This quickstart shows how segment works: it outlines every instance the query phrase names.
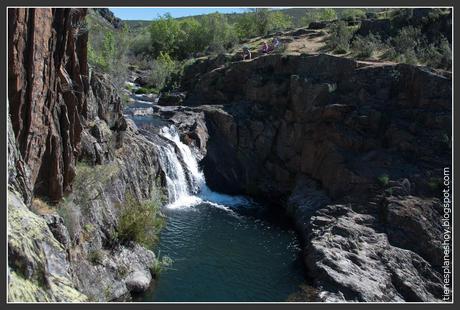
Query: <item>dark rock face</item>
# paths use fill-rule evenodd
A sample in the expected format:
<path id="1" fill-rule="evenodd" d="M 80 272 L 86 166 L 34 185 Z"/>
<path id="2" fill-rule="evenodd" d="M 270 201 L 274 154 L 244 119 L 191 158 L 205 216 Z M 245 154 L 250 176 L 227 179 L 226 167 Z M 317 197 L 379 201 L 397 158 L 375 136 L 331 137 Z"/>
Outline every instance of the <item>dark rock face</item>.
<path id="1" fill-rule="evenodd" d="M 271 201 L 286 201 L 285 205 L 305 243 L 305 263 L 320 293 L 317 300 L 330 301 L 344 300 L 367 301 L 435 301 L 442 298 L 441 256 L 443 252 L 440 237 L 441 205 L 426 180 L 442 177 L 442 167 L 450 166 L 451 104 L 451 79 L 433 73 L 426 69 L 408 65 L 373 64 L 325 55 L 278 56 L 271 55 L 248 62 L 229 63 L 194 77 L 183 105 L 203 112 L 209 136 L 206 155 L 202 161 L 207 182 L 211 188 L 228 193 L 247 194 Z"/>
<path id="2" fill-rule="evenodd" d="M 43 8 L 39 9 L 8 9 L 8 46 L 9 50 L 8 57 L 9 74 L 8 78 L 9 110 L 18 147 L 25 161 L 30 168 L 30 181 L 36 193 L 46 195 L 53 199 L 60 199 L 64 192 L 70 190 L 72 181 L 75 175 L 75 159 L 78 154 L 82 128 L 81 119 L 86 113 L 86 103 L 88 91 L 88 69 L 86 56 L 87 34 L 79 26 L 86 13 L 86 9 L 60 9 Z"/>
<path id="3" fill-rule="evenodd" d="M 200 76 L 212 70 L 217 68 L 222 67 L 227 63 L 233 59 L 230 55 L 221 54 L 215 57 L 200 59 L 196 60 L 193 65 L 185 67 L 184 72 L 183 78 L 181 82 L 181 87 L 186 90 L 192 90 L 194 87 Z"/>
<path id="4" fill-rule="evenodd" d="M 417 183 L 415 189 L 422 186 L 423 181 L 419 176 L 428 177 L 437 175 L 439 167 L 450 162 L 449 146 L 443 147 L 440 138 L 444 135 L 450 136 L 451 112 L 451 80 L 406 64 L 370 66 L 352 60 L 325 55 L 311 56 L 272 56 L 259 58 L 250 63 L 239 62 L 210 72 L 202 76 L 184 104 L 213 105 L 203 108 L 210 137 L 204 163 L 206 168 L 218 172 L 206 176 L 212 186 L 221 190 L 227 188 L 265 196 L 285 196 L 292 189 L 298 174 L 305 174 L 320 182 L 334 200 L 346 194 L 361 194 L 371 191 L 375 186 L 378 177 L 386 172 L 392 180 L 405 177 Z M 421 169 L 419 162 L 413 158 L 426 160 L 429 168 Z M 225 173 L 219 173 L 219 167 L 225 167 Z"/>
<path id="5" fill-rule="evenodd" d="M 313 21 L 315 22 L 311 22 L 308 26 L 309 29 L 323 29 L 327 27 L 330 23 L 325 21 Z"/>
<path id="6" fill-rule="evenodd" d="M 88 104 L 89 107 L 93 107 L 91 114 L 88 114 L 88 119 L 91 120 L 97 117 L 106 123 L 111 130 L 118 131 L 122 131 L 126 130 L 126 121 L 123 116 L 122 111 L 122 102 L 114 87 L 110 81 L 110 77 L 106 74 L 102 74 L 94 71 L 91 75 L 91 80 L 90 84 L 91 88 L 91 100 L 95 101 Z"/>
<path id="7" fill-rule="evenodd" d="M 114 159 L 114 151 L 121 147 L 123 134 L 127 127 L 126 121 L 122 113 L 122 105 L 121 100 L 110 82 L 110 77 L 100 73 L 92 72 L 91 77 L 88 104 L 87 120 L 85 122 L 85 128 L 82 132 L 79 159 L 94 164 L 106 164 Z"/>
<path id="8" fill-rule="evenodd" d="M 174 106 L 181 105 L 185 97 L 185 94 L 180 92 L 178 92 L 174 93 L 162 94 L 159 99 L 158 104 L 158 105 L 165 106 Z"/>

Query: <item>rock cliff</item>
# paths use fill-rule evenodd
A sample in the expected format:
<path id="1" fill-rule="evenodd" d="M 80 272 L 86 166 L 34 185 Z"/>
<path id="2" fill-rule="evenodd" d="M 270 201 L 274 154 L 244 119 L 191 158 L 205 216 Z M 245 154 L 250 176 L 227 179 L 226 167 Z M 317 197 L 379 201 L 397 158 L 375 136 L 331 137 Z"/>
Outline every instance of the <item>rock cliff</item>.
<path id="1" fill-rule="evenodd" d="M 363 62 L 321 54 L 317 55 L 270 55 L 247 62 L 219 62 L 205 73 L 202 62 L 186 70 L 193 79 L 182 84 L 189 93 L 183 104 L 203 112 L 209 137 L 206 155 L 202 161 L 207 182 L 215 190 L 235 194 L 247 194 L 284 207 L 292 216 L 305 243 L 305 263 L 316 287 L 320 290 L 319 300 L 394 301 L 433 301 L 442 298 L 441 256 L 443 251 L 440 239 L 442 228 L 440 223 L 443 168 L 451 165 L 451 79 L 432 72 L 428 69 L 409 65 Z"/>
<path id="2" fill-rule="evenodd" d="M 415 189 L 423 192 L 426 187 L 424 181 L 439 174 L 436 169 L 442 169 L 450 160 L 449 144 L 451 123 L 451 80 L 414 66 L 373 64 L 363 63 L 348 59 L 325 55 L 282 56 L 274 55 L 259 58 L 249 63 L 239 62 L 214 70 L 201 76 L 184 104 L 191 105 L 206 105 L 205 111 L 210 138 L 204 166 L 216 167 L 218 174 L 207 175 L 208 182 L 223 191 L 230 188 L 236 192 L 246 191 L 250 194 L 281 196 L 291 192 L 298 174 L 305 174 L 319 181 L 331 197 L 338 198 L 346 194 L 360 194 L 372 191 L 380 175 L 388 174 L 391 179 L 407 178 L 416 183 Z M 221 168 L 232 172 L 224 175 L 219 173 Z"/>
<path id="3" fill-rule="evenodd" d="M 82 26 L 87 9 L 50 9 L 8 9 L 8 78 L 9 112 L 18 147 L 30 170 L 30 181 L 35 193 L 44 195 L 56 200 L 62 197 L 66 191 L 70 191 L 75 172 L 75 159 L 79 151 L 82 127 L 81 118 L 86 116 L 86 102 L 88 94 L 88 69 L 86 53 L 87 34 Z"/>
<path id="4" fill-rule="evenodd" d="M 8 233 L 8 300 L 13 301 L 104 301 L 129 299 L 131 292 L 146 291 L 153 281 L 156 256 L 153 252 L 135 243 L 121 243 L 116 237 L 121 205 L 125 200 L 125 195 L 130 192 L 139 200 L 158 199 L 162 178 L 154 147 L 136 128 L 123 117 L 121 100 L 115 91 L 108 76 L 89 70 L 86 57 L 87 35 L 84 24 L 86 9 L 41 9 L 9 9 L 9 55 L 8 182 Z"/>

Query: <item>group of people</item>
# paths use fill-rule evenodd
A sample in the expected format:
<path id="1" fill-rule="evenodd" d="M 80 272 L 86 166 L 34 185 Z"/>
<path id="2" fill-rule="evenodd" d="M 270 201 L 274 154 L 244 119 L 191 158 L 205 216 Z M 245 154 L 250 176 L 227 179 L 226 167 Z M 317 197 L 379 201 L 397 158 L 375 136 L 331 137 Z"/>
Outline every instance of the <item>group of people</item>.
<path id="1" fill-rule="evenodd" d="M 274 37 L 270 45 L 265 41 L 263 41 L 261 47 L 261 51 L 263 54 L 267 54 L 276 49 L 281 45 L 281 43 L 277 37 Z M 252 56 L 251 52 L 248 46 L 244 46 L 243 49 L 243 60 L 249 59 L 250 60 Z"/>

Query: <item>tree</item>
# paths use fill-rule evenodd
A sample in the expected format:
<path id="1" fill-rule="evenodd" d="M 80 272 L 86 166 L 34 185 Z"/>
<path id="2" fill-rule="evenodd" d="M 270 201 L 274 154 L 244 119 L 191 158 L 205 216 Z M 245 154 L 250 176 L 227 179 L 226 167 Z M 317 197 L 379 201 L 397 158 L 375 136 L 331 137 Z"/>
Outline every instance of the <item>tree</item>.
<path id="1" fill-rule="evenodd" d="M 271 31 L 285 29 L 292 26 L 292 21 L 290 17 L 280 11 L 276 11 L 267 9 L 254 9 L 250 12 L 242 15 L 237 19 L 235 27 L 237 35 L 241 38 L 247 38 L 257 36 L 261 36 L 265 35 Z"/>
<path id="2" fill-rule="evenodd" d="M 202 33 L 204 37 L 204 41 L 207 43 L 206 46 L 211 52 L 220 52 L 224 50 L 233 44 L 237 39 L 237 35 L 234 27 L 228 23 L 228 21 L 225 15 L 217 13 L 213 13 L 205 16 L 201 22 L 202 29 Z"/>
<path id="3" fill-rule="evenodd" d="M 257 33 L 257 35 L 265 35 L 268 33 L 269 29 L 269 9 L 263 8 L 255 8 L 257 9 L 252 9 L 253 11 L 254 20 Z"/>
<path id="4" fill-rule="evenodd" d="M 201 23 L 194 18 L 188 18 L 180 21 L 180 31 L 177 42 L 177 47 L 176 56 L 182 59 L 188 57 L 192 53 L 203 50 L 205 49 L 206 45 L 205 39 L 203 35 L 203 28 Z"/>
<path id="5" fill-rule="evenodd" d="M 247 38 L 252 37 L 257 35 L 257 31 L 255 27 L 253 16 L 251 13 L 245 13 L 238 17 L 236 21 L 235 26 L 236 31 L 239 38 Z"/>
<path id="6" fill-rule="evenodd" d="M 156 58 L 161 52 L 165 52 L 169 54 L 173 54 L 177 49 L 177 41 L 181 34 L 180 24 L 177 20 L 173 19 L 169 13 L 166 13 L 157 20 L 153 21 L 150 25 L 149 29 L 151 40 L 152 50 Z"/>
<path id="7" fill-rule="evenodd" d="M 275 31 L 282 30 L 287 28 L 292 27 L 293 23 L 291 17 L 279 11 L 271 11 L 269 17 L 269 30 L 271 31 Z"/>
<path id="8" fill-rule="evenodd" d="M 305 16 L 301 18 L 301 24 L 304 25 L 308 25 L 312 22 L 317 21 L 328 21 L 337 19 L 337 15 L 335 10 L 331 8 L 322 8 L 320 9 L 307 9 L 306 14 Z"/>
<path id="9" fill-rule="evenodd" d="M 349 8 L 339 11 L 340 15 L 341 18 L 346 19 L 354 19 L 360 17 L 362 17 L 366 15 L 366 12 L 362 9 L 352 8 Z"/>
<path id="10" fill-rule="evenodd" d="M 152 83 L 158 90 L 162 90 L 162 89 L 169 81 L 172 75 L 176 70 L 176 62 L 171 58 L 169 54 L 160 51 L 160 55 L 153 61 L 152 69 L 152 73 L 150 77 Z"/>

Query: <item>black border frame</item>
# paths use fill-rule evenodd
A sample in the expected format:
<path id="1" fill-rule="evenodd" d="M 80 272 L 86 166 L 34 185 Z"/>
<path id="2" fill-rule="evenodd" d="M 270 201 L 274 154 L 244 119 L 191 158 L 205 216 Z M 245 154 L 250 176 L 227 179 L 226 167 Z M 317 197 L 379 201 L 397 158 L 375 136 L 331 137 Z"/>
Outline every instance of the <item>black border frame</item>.
<path id="1" fill-rule="evenodd" d="M 2 307 L 20 309 L 25 308 L 42 309 L 50 307 L 83 308 L 87 309 L 100 308 L 113 308 L 136 307 L 140 309 L 163 308 L 173 309 L 187 307 L 198 309 L 214 307 L 231 308 L 243 307 L 265 309 L 265 308 L 280 309 L 287 307 L 304 307 L 310 309 L 329 308 L 341 307 L 351 309 L 358 307 L 366 307 L 371 306 L 380 308 L 427 307 L 441 307 L 447 309 L 455 308 L 455 302 L 443 304 L 439 303 L 414 304 L 408 303 L 403 304 L 387 303 L 371 304 L 367 303 L 329 304 L 312 304 L 308 303 L 296 304 L 260 304 L 256 303 L 238 304 L 168 304 L 146 303 L 140 304 L 135 303 L 115 304 L 111 303 L 55 304 L 44 303 L 36 304 L 6 304 L 6 268 L 7 242 L 6 238 L 7 186 L 7 125 L 6 121 L 7 111 L 7 60 L 6 56 L 7 46 L 0 50 L 2 76 L 1 74 L 0 94 L 3 99 L 0 109 L 4 122 L 0 122 L 1 143 L 3 151 L 1 155 L 0 175 L 6 176 L 0 180 L 2 191 L 0 203 L 2 207 L 0 214 L 1 240 L 5 240 L 5 246 L 1 248 L 0 279 L 0 294 Z M 236 7 L 240 6 L 303 7 L 307 6 L 356 7 L 386 7 L 395 6 L 400 7 L 404 6 L 411 7 L 417 6 L 438 7 L 444 6 L 453 7 L 454 11 L 453 18 L 453 42 L 460 41 L 460 29 L 456 29 L 454 0 L 409 0 L 349 0 L 345 1 L 335 0 L 236 0 L 201 0 L 197 1 L 185 0 L 80 0 L 61 1 L 55 0 L 5 0 L 1 1 L 0 20 L 4 22 L 0 36 L 0 40 L 7 43 L 7 7 L 29 6 L 34 7 L 43 6 L 47 7 L 58 6 L 104 7 L 129 6 L 163 6 L 167 7 L 182 6 L 203 6 L 220 7 L 231 6 Z M 458 147 L 455 143 L 455 137 L 459 132 L 459 126 L 455 126 L 455 120 L 459 119 L 460 110 L 455 108 L 455 94 L 460 88 L 458 80 L 459 64 L 454 63 L 460 51 L 453 43 L 454 60 L 453 65 L 453 101 L 453 152 L 452 156 L 453 186 L 452 196 L 455 202 L 455 194 L 458 188 L 454 181 L 459 172 L 455 170 L 454 163 Z M 453 290 L 454 296 L 456 292 L 455 281 L 460 277 L 454 272 Z M 458 261 L 453 250 L 454 267 Z M 460 242 L 453 237 L 454 247 Z M 460 216 L 454 212 L 453 221 Z"/>

